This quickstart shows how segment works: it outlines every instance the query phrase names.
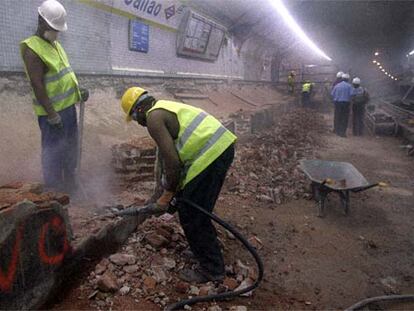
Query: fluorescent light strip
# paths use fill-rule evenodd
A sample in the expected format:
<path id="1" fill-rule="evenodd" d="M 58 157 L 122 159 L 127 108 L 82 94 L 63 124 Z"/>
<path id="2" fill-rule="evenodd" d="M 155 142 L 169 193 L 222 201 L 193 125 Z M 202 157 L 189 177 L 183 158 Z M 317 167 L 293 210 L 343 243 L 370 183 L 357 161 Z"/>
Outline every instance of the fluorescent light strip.
<path id="1" fill-rule="evenodd" d="M 282 0 L 269 0 L 270 2 L 284 20 L 290 29 L 294 31 L 306 44 L 309 47 L 318 54 L 324 58 L 329 61 L 333 60 L 328 56 L 320 49 L 319 49 L 316 45 L 305 33 L 296 22 L 282 2 Z"/>
<path id="2" fill-rule="evenodd" d="M 408 55 L 414 55 L 414 51 L 413 49 L 411 52 L 410 51 Z"/>

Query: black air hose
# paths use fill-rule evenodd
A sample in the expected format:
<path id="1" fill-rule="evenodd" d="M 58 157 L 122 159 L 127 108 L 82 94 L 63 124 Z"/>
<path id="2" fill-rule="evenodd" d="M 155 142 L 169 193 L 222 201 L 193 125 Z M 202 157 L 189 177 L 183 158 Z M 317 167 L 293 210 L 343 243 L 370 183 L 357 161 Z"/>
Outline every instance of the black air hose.
<path id="1" fill-rule="evenodd" d="M 257 279 L 254 284 L 244 289 L 236 291 L 231 291 L 219 294 L 210 295 L 183 300 L 173 304 L 167 306 L 165 310 L 168 311 L 180 309 L 187 305 L 192 305 L 198 303 L 205 302 L 222 300 L 238 296 L 245 293 L 249 292 L 257 288 L 263 277 L 263 271 L 264 269 L 262 260 L 253 246 L 235 229 L 231 225 L 224 221 L 214 214 L 210 213 L 205 210 L 200 206 L 186 199 L 179 199 L 176 201 L 185 203 L 195 208 L 201 212 L 232 233 L 245 247 L 251 254 L 254 258 L 257 264 L 258 270 L 258 275 Z"/>
<path id="2" fill-rule="evenodd" d="M 353 311 L 362 309 L 362 308 L 371 303 L 387 301 L 394 302 L 414 302 L 414 295 L 387 295 L 385 296 L 381 296 L 365 299 L 357 303 L 346 309 L 344 310 L 347 311 Z"/>

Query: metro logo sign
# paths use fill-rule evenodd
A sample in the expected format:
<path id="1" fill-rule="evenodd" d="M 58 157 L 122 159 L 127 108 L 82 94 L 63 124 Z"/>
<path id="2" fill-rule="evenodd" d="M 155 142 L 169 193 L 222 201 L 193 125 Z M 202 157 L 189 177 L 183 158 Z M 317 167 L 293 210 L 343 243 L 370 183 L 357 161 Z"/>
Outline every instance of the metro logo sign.
<path id="1" fill-rule="evenodd" d="M 159 1 L 151 0 L 124 0 L 120 1 L 114 1 L 112 6 L 115 8 L 132 14 L 143 19 L 143 23 L 145 20 L 154 22 L 163 25 L 168 26 L 174 29 L 178 29 L 180 22 L 181 18 L 179 18 L 181 14 L 177 12 L 176 8 L 182 6 L 179 0 L 157 0 Z"/>
<path id="2" fill-rule="evenodd" d="M 166 10 L 165 8 L 165 15 L 167 20 L 175 15 L 175 7 L 173 4 L 172 6 L 167 8 Z"/>

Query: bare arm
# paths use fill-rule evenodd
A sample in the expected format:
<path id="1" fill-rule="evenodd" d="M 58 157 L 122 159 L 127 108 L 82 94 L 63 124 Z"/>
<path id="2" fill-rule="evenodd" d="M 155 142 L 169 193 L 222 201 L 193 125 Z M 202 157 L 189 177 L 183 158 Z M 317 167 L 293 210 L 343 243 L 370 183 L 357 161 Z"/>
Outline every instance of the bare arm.
<path id="1" fill-rule="evenodd" d="M 43 80 L 46 70 L 46 66 L 42 61 L 30 48 L 26 48 L 23 57 L 32 88 L 37 99 L 40 105 L 42 105 L 47 113 L 49 118 L 54 118 L 57 114 L 52 105 L 47 94 L 45 85 Z"/>
<path id="2" fill-rule="evenodd" d="M 161 110 L 155 110 L 149 114 L 147 121 L 147 127 L 150 135 L 156 142 L 160 152 L 165 165 L 165 169 L 167 184 L 165 190 L 173 192 L 176 192 L 180 181 L 181 169 L 181 163 L 177 152 L 174 143 L 173 138 L 166 125 L 166 119 L 168 116 L 168 112 Z"/>

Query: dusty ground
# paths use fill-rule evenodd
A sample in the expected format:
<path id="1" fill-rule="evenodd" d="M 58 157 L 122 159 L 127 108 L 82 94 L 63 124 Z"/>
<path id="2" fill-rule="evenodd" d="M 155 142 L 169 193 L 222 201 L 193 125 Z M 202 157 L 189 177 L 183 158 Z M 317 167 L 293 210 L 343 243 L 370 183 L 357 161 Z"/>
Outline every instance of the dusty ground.
<path id="1" fill-rule="evenodd" d="M 330 195 L 325 218 L 316 218 L 316 208 L 313 200 L 300 199 L 278 205 L 260 202 L 253 197 L 244 198 L 226 191 L 219 201 L 215 211 L 238 227 L 248 237 L 255 235 L 263 242 L 264 247 L 260 251 L 265 264 L 265 280 L 251 298 L 239 298 L 231 302 L 219 303 L 222 310 L 238 304 L 247 306 L 249 310 L 343 309 L 364 298 L 391 293 L 414 293 L 412 253 L 414 249 L 412 238 L 414 231 L 412 220 L 414 216 L 414 161 L 400 149 L 398 139 L 368 136 L 357 138 L 349 134 L 348 138 L 340 138 L 331 133 L 327 125 L 321 138 L 324 144 L 317 152 L 316 158 L 351 162 L 370 182 L 383 181 L 390 185 L 386 188 L 375 188 L 351 196 L 351 210 L 349 216 L 344 216 L 338 200 L 334 194 Z M 82 285 L 71 290 L 63 301 L 52 309 L 91 309 L 91 300 L 86 299 L 90 293 Z M 114 296 L 112 310 L 160 310 L 157 306 L 146 300 L 136 301 L 128 296 Z M 246 254 L 240 252 L 240 246 L 232 240 L 225 239 L 225 262 L 234 262 L 236 256 L 253 267 L 252 259 Z M 390 309 L 413 309 L 414 306 L 388 305 Z M 327 113 L 325 123 L 330 126 L 331 119 Z"/>

